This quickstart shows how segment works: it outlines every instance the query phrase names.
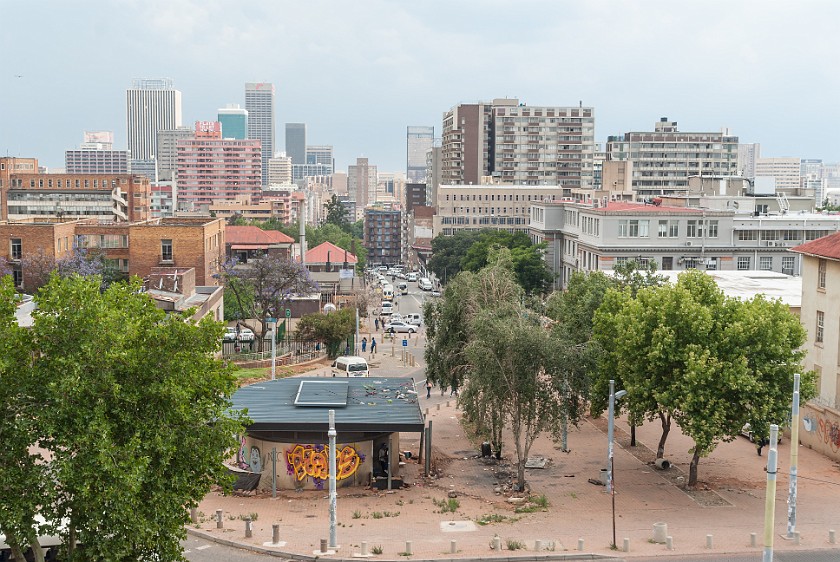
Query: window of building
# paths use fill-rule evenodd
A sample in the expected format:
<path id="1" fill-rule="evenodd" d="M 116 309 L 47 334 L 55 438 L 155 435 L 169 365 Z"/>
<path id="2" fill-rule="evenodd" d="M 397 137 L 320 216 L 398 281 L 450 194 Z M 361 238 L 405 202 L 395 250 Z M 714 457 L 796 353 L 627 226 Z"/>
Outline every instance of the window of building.
<path id="1" fill-rule="evenodd" d="M 742 271 L 750 270 L 751 266 L 751 257 L 747 256 L 739 256 L 737 259 L 737 270 Z"/>
<path id="2" fill-rule="evenodd" d="M 789 275 L 794 275 L 795 256 L 782 256 L 782 273 Z"/>
<path id="3" fill-rule="evenodd" d="M 11 242 L 10 255 L 11 253 L 11 259 L 16 260 L 20 260 L 22 257 L 22 239 L 16 238 L 12 238 L 10 242 Z"/>
<path id="4" fill-rule="evenodd" d="M 21 269 L 12 269 L 13 280 L 14 286 L 19 288 L 23 286 L 23 275 Z"/>
<path id="5" fill-rule="evenodd" d="M 709 220 L 706 222 L 707 230 L 707 238 L 718 238 L 718 220 Z"/>
<path id="6" fill-rule="evenodd" d="M 742 241 L 753 240 L 758 240 L 758 232 L 754 230 L 738 230 L 738 240 Z"/>
<path id="7" fill-rule="evenodd" d="M 661 269 L 664 270 L 673 270 L 673 257 L 669 256 L 666 256 L 662 258 L 662 265 Z"/>
<path id="8" fill-rule="evenodd" d="M 166 261 L 173 261 L 173 247 L 171 239 L 161 239 L 161 260 Z"/>
<path id="9" fill-rule="evenodd" d="M 773 256 L 763 256 L 759 258 L 759 270 L 769 271 L 772 270 L 773 264 Z"/>
<path id="10" fill-rule="evenodd" d="M 827 260 L 820 258 L 818 264 L 818 289 L 825 292 L 826 284 Z"/>
<path id="11" fill-rule="evenodd" d="M 816 311 L 816 324 L 815 343 L 823 343 L 824 337 L 824 329 L 825 315 L 823 311 Z"/>

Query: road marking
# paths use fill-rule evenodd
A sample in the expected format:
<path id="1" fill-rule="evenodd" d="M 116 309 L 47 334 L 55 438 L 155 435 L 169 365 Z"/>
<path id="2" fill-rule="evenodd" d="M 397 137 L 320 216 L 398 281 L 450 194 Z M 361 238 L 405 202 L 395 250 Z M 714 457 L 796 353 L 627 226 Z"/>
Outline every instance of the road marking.
<path id="1" fill-rule="evenodd" d="M 212 545 L 204 545 L 200 546 L 199 546 L 194 550 L 204 550 L 212 547 Z"/>

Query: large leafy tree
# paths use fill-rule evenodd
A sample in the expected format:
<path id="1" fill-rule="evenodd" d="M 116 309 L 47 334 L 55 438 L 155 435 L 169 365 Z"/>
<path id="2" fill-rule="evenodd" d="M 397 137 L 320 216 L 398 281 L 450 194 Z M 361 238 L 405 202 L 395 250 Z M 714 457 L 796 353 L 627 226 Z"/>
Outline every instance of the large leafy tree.
<path id="1" fill-rule="evenodd" d="M 439 235 L 432 239 L 432 256 L 428 262 L 428 268 L 441 280 L 453 279 L 462 269 L 461 261 L 466 255 L 470 247 L 479 239 L 481 232 L 473 230 L 462 230 L 451 236 Z"/>
<path id="2" fill-rule="evenodd" d="M 17 389 L 24 404 L 38 399 L 40 405 L 28 408 L 29 423 L 34 424 L 37 440 L 30 443 L 46 451 L 46 473 L 19 471 L 20 484 L 33 485 L 31 495 L 50 490 L 36 497 L 39 512 L 53 524 L 63 520 L 64 560 L 183 560 L 180 544 L 188 518 L 185 508 L 194 507 L 213 485 L 226 479 L 222 462 L 236 445 L 234 434 L 242 430 L 242 420 L 230 417 L 230 398 L 237 385 L 228 368 L 215 358 L 221 336 L 221 326 L 208 317 L 196 324 L 187 313 L 167 315 L 142 293 L 139 283 L 115 284 L 102 293 L 99 278 L 54 276 L 38 294 L 34 325 L 22 345 L 23 357 L 15 357 L 17 371 L 34 383 L 34 388 L 24 380 Z M 17 511 L 17 524 L 2 529 L 19 544 L 29 542 L 35 531 L 22 528 L 23 519 Z M 22 457 L 14 467 L 26 467 L 40 464 Z"/>
<path id="3" fill-rule="evenodd" d="M 36 252 L 24 255 L 22 260 L 22 269 L 27 272 L 27 283 L 25 290 L 33 292 L 47 283 L 53 271 L 57 271 L 59 275 L 65 277 L 75 275 L 88 276 L 100 276 L 103 290 L 113 283 L 125 278 L 112 261 L 108 260 L 103 252 L 95 248 L 83 248 L 75 247 L 69 254 L 57 259 L 40 249 Z"/>
<path id="4" fill-rule="evenodd" d="M 299 337 L 325 342 L 328 358 L 336 358 L 342 351 L 346 341 L 355 333 L 355 313 L 353 308 L 344 308 L 337 311 L 326 313 L 316 313 L 303 316 L 297 324 L 296 331 Z"/>
<path id="5" fill-rule="evenodd" d="M 349 226 L 348 215 L 347 210 L 338 199 L 337 195 L 333 194 L 330 200 L 325 205 L 326 216 L 325 223 L 333 224 L 342 228 Z"/>
<path id="6" fill-rule="evenodd" d="M 246 264 L 240 264 L 235 260 L 230 260 L 224 263 L 218 276 L 224 285 L 227 293 L 229 290 L 239 312 L 243 317 L 242 324 L 261 336 L 258 341 L 262 342 L 266 325 L 263 319 L 271 317 L 278 318 L 294 294 L 308 294 L 317 291 L 317 284 L 310 278 L 309 273 L 299 262 L 295 262 L 284 257 L 270 254 L 250 261 Z"/>

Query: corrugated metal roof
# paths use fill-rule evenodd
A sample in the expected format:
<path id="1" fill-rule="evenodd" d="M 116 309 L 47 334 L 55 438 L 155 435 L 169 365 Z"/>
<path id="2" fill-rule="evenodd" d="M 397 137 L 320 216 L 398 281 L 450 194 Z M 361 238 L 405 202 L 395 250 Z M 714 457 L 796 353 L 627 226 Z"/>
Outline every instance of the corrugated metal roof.
<path id="1" fill-rule="evenodd" d="M 835 233 L 830 235 L 799 245 L 790 250 L 793 252 L 836 260 L 840 260 L 840 233 Z"/>
<path id="2" fill-rule="evenodd" d="M 340 380 L 348 385 L 346 407 L 312 406 L 296 406 L 295 402 L 301 382 L 325 382 L 329 380 L 321 377 L 296 377 L 256 383 L 239 389 L 232 398 L 233 408 L 237 410 L 246 410 L 253 423 L 248 427 L 249 431 L 305 431 L 326 432 L 328 428 L 328 409 L 335 409 L 336 429 L 340 432 L 418 432 L 423 430 L 424 422 L 413 379 L 392 377 L 346 378 Z"/>

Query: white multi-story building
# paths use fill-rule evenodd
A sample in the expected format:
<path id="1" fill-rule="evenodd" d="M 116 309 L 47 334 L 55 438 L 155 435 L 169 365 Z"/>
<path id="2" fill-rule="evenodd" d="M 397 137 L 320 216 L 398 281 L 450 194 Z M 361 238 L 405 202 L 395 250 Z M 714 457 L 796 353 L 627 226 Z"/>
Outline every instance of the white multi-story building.
<path id="1" fill-rule="evenodd" d="M 245 108 L 248 114 L 247 129 L 247 139 L 259 139 L 261 143 L 262 165 L 262 185 L 268 185 L 268 161 L 273 157 L 275 150 L 275 86 L 271 83 L 245 83 Z"/>
<path id="2" fill-rule="evenodd" d="M 756 161 L 760 156 L 760 143 L 742 143 L 738 145 L 738 175 L 747 178 L 754 178 L 756 174 Z"/>
<path id="3" fill-rule="evenodd" d="M 113 133 L 109 131 L 85 131 L 84 136 L 84 141 L 79 148 L 65 151 L 65 173 L 78 174 L 95 174 L 99 173 L 116 174 L 128 174 L 130 170 L 130 153 L 126 150 L 113 150 Z"/>
<path id="4" fill-rule="evenodd" d="M 563 195 L 563 188 L 559 186 L 546 186 L 483 184 L 479 185 L 441 185 L 438 189 L 437 210 L 433 219 L 433 237 L 441 234 L 452 235 L 461 230 L 480 230 L 485 229 L 504 230 L 512 233 L 529 231 L 530 206 L 538 202 L 560 200 Z"/>
<path id="5" fill-rule="evenodd" d="M 292 183 L 292 159 L 287 156 L 285 152 L 277 152 L 269 161 L 269 166 L 268 185 L 284 185 Z"/>
<path id="6" fill-rule="evenodd" d="M 755 177 L 759 178 L 763 177 L 770 178 L 774 178 L 776 193 L 794 194 L 799 192 L 801 185 L 800 177 L 801 175 L 801 162 L 800 158 L 781 157 L 765 158 L 758 157 L 755 162 Z"/>
<path id="7" fill-rule="evenodd" d="M 409 183 L 426 183 L 426 157 L 428 150 L 432 148 L 434 141 L 434 127 L 430 126 L 407 126 L 407 133 L 406 181 Z"/>
<path id="8" fill-rule="evenodd" d="M 126 94 L 126 108 L 128 143 L 128 149 L 133 160 L 153 160 L 157 153 L 157 131 L 177 128 L 182 124 L 181 101 L 181 92 L 174 89 L 172 79 L 154 79 L 152 80 L 136 80 Z"/>

